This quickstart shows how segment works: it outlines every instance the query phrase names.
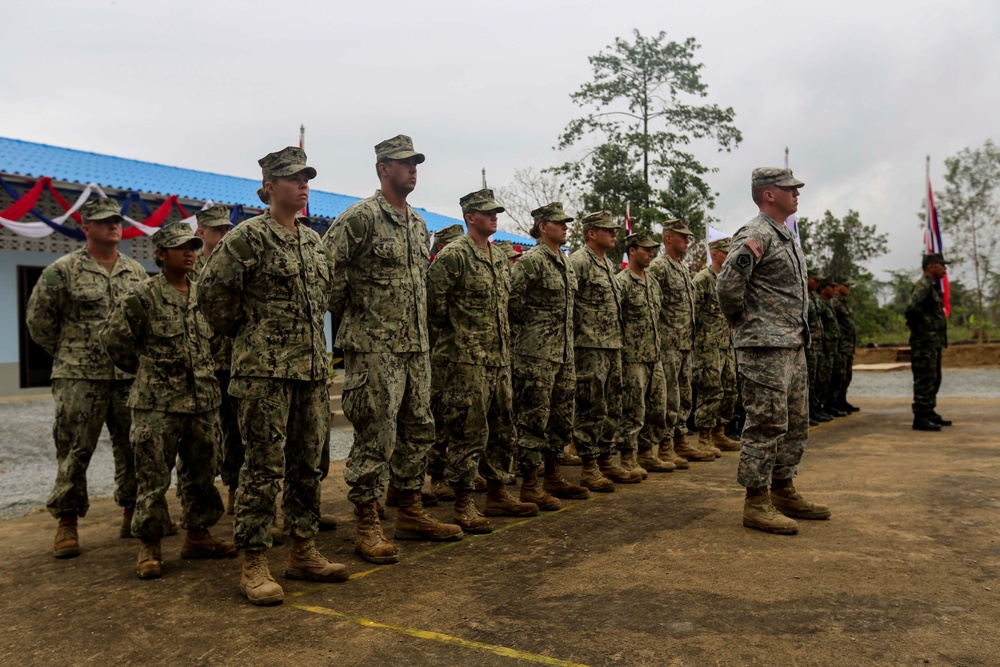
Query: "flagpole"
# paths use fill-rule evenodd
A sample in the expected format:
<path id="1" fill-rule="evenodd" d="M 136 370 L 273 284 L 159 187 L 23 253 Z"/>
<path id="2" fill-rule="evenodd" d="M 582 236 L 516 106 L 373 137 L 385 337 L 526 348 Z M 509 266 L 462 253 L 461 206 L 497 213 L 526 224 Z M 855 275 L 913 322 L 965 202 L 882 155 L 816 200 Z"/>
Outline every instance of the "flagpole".
<path id="1" fill-rule="evenodd" d="M 784 151 L 785 159 L 784 165 L 786 169 L 789 168 L 789 148 L 786 146 Z"/>
<path id="2" fill-rule="evenodd" d="M 929 177 L 931 156 L 927 154 L 925 164 L 925 209 L 926 215 L 924 237 L 925 253 L 930 253 L 933 245 L 931 234 L 933 234 L 933 228 L 930 195 L 931 187 Z"/>
<path id="3" fill-rule="evenodd" d="M 299 148 L 304 150 L 304 135 L 305 131 L 304 124 L 300 124 L 299 143 Z M 308 216 L 308 203 L 304 207 L 301 212 L 303 216 Z"/>

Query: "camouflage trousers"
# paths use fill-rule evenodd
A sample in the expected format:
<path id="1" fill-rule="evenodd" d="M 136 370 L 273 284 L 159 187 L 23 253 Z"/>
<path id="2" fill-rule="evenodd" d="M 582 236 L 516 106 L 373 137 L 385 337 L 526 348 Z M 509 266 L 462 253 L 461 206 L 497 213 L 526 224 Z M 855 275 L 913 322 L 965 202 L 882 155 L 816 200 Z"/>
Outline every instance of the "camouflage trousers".
<path id="1" fill-rule="evenodd" d="M 542 463 L 543 458 L 557 458 L 572 436 L 575 400 L 575 371 L 571 356 L 568 363 L 563 364 L 523 355 L 515 355 L 513 362 L 513 387 L 516 429 L 519 437 L 518 464 L 522 470 L 532 470 Z"/>
<path id="2" fill-rule="evenodd" d="M 345 375 L 342 399 L 344 414 L 354 427 L 354 440 L 345 468 L 345 479 L 350 488 L 348 499 L 357 505 L 380 498 L 391 473 L 394 487 L 401 491 L 417 491 L 423 486 L 425 458 L 435 439 L 434 419 L 430 407 L 431 371 L 428 353 L 395 354 L 387 351 L 368 353 L 345 351 Z"/>
<path id="3" fill-rule="evenodd" d="M 824 348 L 819 357 L 819 363 L 817 371 L 817 388 L 818 392 L 816 398 L 818 407 L 821 407 L 826 404 L 826 400 L 829 393 L 829 389 L 834 362 L 834 355 Z"/>
<path id="4" fill-rule="evenodd" d="M 576 405 L 573 438 L 578 455 L 586 460 L 611 454 L 614 449 L 614 440 L 621 414 L 622 374 L 622 359 L 621 350 L 586 348 L 574 348 L 574 363 L 576 379 L 575 392 Z"/>
<path id="5" fill-rule="evenodd" d="M 838 351 L 834 353 L 831 365 L 831 372 L 828 386 L 826 390 L 825 404 L 829 406 L 835 407 L 840 390 L 845 374 L 845 369 L 846 357 Z"/>
<path id="6" fill-rule="evenodd" d="M 743 487 L 758 488 L 769 486 L 773 479 L 794 479 L 808 437 L 807 372 L 804 348 L 800 346 L 795 348 L 742 348 L 737 350 L 738 370 L 742 382 L 743 404 L 746 411 L 746 419 L 740 440 L 741 450 L 737 479 Z"/>
<path id="7" fill-rule="evenodd" d="M 132 523 L 133 536 L 147 540 L 160 540 L 168 533 L 170 525 L 166 496 L 175 462 L 177 466 L 178 496 L 182 507 L 181 524 L 186 530 L 205 530 L 217 523 L 224 510 L 221 497 L 214 483 L 221 432 L 218 412 L 214 410 L 193 414 L 171 413 L 155 410 L 133 409 L 130 434 L 136 458 L 137 498 Z"/>
<path id="8" fill-rule="evenodd" d="M 713 428 L 718 425 L 727 425 L 733 416 L 737 399 L 736 372 L 734 350 L 730 348 L 707 348 L 695 351 L 695 367 L 692 380 L 696 386 L 697 404 L 695 410 L 694 423 L 697 428 Z"/>
<path id="9" fill-rule="evenodd" d="M 443 388 L 432 403 L 439 441 L 446 441 L 444 478 L 456 490 L 474 491 L 477 472 L 481 469 L 488 480 L 501 481 L 505 480 L 516 438 L 513 423 L 512 391 L 509 367 L 493 367 L 460 363 L 448 363 L 435 370 L 435 377 L 442 376 Z"/>
<path id="10" fill-rule="evenodd" d="M 666 385 L 662 362 L 658 361 L 654 363 L 625 363 L 623 370 L 622 415 L 616 434 L 617 448 L 622 451 L 646 451 L 659 444 L 666 430 Z"/>
<path id="11" fill-rule="evenodd" d="M 686 424 L 692 408 L 692 354 L 692 350 L 666 349 L 663 354 L 663 364 L 666 381 L 666 394 L 667 398 L 666 417 L 667 426 L 665 436 L 669 438 L 686 433 Z"/>
<path id="12" fill-rule="evenodd" d="M 941 366 L 942 349 L 938 347 L 926 346 L 911 346 L 911 367 L 913 378 L 913 397 L 912 410 L 915 415 L 925 415 L 935 410 L 936 406 L 936 396 L 940 387 L 942 377 Z"/>
<path id="13" fill-rule="evenodd" d="M 220 451 L 216 453 L 219 464 L 219 473 L 225 486 L 235 490 L 238 486 L 239 473 L 245 459 L 243 443 L 239 428 L 237 413 L 237 400 L 228 393 L 230 378 L 230 372 L 216 370 L 216 377 L 222 390 L 222 400 L 219 410 L 222 437 L 220 441 Z"/>
<path id="14" fill-rule="evenodd" d="M 808 376 L 809 398 L 809 406 L 811 411 L 822 407 L 823 388 L 820 383 L 821 371 L 823 362 L 822 357 L 822 348 L 821 341 L 817 346 L 815 337 L 812 343 L 806 351 Z"/>
<path id="15" fill-rule="evenodd" d="M 129 438 L 131 410 L 126 406 L 132 381 L 65 379 L 54 379 L 52 387 L 55 409 L 53 432 L 58 470 L 54 486 L 45 505 L 54 517 L 72 514 L 85 516 L 89 508 L 86 474 L 103 425 L 107 425 L 111 439 L 115 470 L 115 502 L 125 510 L 132 510 L 136 500 L 135 458 Z"/>
<path id="16" fill-rule="evenodd" d="M 840 405 L 847 403 L 847 396 L 848 390 L 853 378 L 853 367 L 854 353 L 845 355 L 844 360 L 844 372 L 838 392 L 835 398 L 835 404 Z"/>
<path id="17" fill-rule="evenodd" d="M 330 408 L 328 387 L 326 381 L 305 381 L 276 378 L 236 377 L 230 382 L 230 394 L 237 399 L 237 414 L 245 452 L 245 462 L 241 469 L 236 497 L 234 525 L 234 543 L 240 550 L 259 551 L 272 547 L 271 531 L 276 515 L 276 496 L 281 490 L 284 534 L 305 538 L 313 538 L 318 530 L 320 506 L 321 455 L 324 444 L 328 441 Z"/>

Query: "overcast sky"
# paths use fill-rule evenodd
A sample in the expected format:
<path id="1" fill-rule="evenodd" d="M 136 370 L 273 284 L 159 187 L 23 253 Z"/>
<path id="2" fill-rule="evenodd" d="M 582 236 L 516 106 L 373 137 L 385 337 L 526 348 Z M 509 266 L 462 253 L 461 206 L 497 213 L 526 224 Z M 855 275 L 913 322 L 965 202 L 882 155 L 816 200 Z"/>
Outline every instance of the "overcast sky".
<path id="1" fill-rule="evenodd" d="M 588 58 L 637 27 L 649 37 L 664 29 L 670 39 L 696 38 L 710 102 L 733 107 L 745 142 L 730 155 L 706 148 L 698 156 L 720 171 L 712 177 L 722 229 L 733 232 L 757 212 L 749 198 L 749 173 L 754 166 L 781 165 L 788 145 L 795 174 L 807 183 L 801 194 L 799 216 L 819 217 L 828 208 L 839 217 L 851 208 L 889 234 L 889 254 L 869 267 L 877 271 L 918 266 L 922 235 L 916 215 L 924 196 L 925 155 L 931 154 L 931 182 L 943 189 L 943 160 L 963 148 L 996 139 L 1000 97 L 1000 2 L 986 0 L 807 3 L 730 1 L 680 2 L 460 1 L 372 2 L 142 1 L 35 0 L 7 3 L 0 84 L 0 135 L 232 175 L 259 178 L 258 157 L 297 142 L 300 122 L 306 124 L 306 150 L 319 175 L 313 187 L 363 197 L 375 190 L 373 144 L 398 133 L 410 134 L 427 159 L 410 203 L 458 217 L 458 197 L 479 187 L 483 166 L 491 186 L 505 185 L 516 168 L 550 166 L 564 161 L 552 148 L 566 122 L 580 113 L 568 96 L 590 77 Z"/>

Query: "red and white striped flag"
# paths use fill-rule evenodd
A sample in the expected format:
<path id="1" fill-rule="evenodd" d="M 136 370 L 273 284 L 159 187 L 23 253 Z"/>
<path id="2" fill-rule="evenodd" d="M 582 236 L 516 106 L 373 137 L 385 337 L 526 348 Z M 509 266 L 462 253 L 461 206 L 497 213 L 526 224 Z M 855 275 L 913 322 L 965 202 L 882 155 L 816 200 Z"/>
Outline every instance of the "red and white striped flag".
<path id="1" fill-rule="evenodd" d="M 626 202 L 625 217 L 625 223 L 626 235 L 632 234 L 632 224 L 630 218 L 630 207 L 629 202 Z M 626 249 L 622 259 L 622 270 L 628 267 L 628 260 L 627 249 Z"/>
<path id="2" fill-rule="evenodd" d="M 943 242 L 929 175 L 930 157 L 927 157 L 927 172 L 926 176 L 927 186 L 927 194 L 926 205 L 927 209 L 926 224 L 924 231 L 924 242 L 927 254 L 938 253 L 943 254 Z M 948 276 L 946 275 L 938 281 L 942 296 L 945 316 L 950 316 L 950 290 Z"/>

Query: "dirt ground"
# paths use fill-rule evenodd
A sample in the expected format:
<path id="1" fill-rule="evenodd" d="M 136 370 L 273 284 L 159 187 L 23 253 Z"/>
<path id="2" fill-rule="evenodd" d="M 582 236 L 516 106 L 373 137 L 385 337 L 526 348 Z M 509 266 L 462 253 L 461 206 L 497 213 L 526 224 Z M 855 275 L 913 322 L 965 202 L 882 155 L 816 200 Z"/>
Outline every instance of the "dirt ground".
<path id="1" fill-rule="evenodd" d="M 938 409 L 957 424 L 941 433 L 918 434 L 910 429 L 909 402 L 897 399 L 857 399 L 863 412 L 813 429 L 797 486 L 809 495 L 833 505 L 831 521 L 803 522 L 798 537 L 773 536 L 745 529 L 739 523 L 743 492 L 734 482 L 737 454 L 652 479 L 532 520 L 499 519 L 502 531 L 443 546 L 409 542 L 400 565 L 373 567 L 352 554 L 349 505 L 338 469 L 324 485 L 324 507 L 344 523 L 318 540 L 324 553 L 349 565 L 355 576 L 343 585 L 283 581 L 285 547 L 271 551 L 272 568 L 288 594 L 283 606 L 254 608 L 239 594 L 237 561 L 180 561 L 180 536 L 164 541 L 165 573 L 160 580 L 139 581 L 132 572 L 137 542 L 116 537 L 120 513 L 110 500 L 98 500 L 81 524 L 82 556 L 60 561 L 49 555 L 55 522 L 42 512 L 0 523 L 0 665 L 209 665 L 996 665 L 1000 659 L 1000 580 L 1000 401 L 993 399 L 945 399 Z M 450 504 L 429 510 L 444 519 Z M 230 516 L 216 530 L 230 532 Z"/>
<path id="2" fill-rule="evenodd" d="M 947 369 L 974 368 L 1000 368 L 1000 344 L 984 344 L 982 345 L 953 345 L 945 349 L 942 358 L 942 367 Z M 860 348 L 855 351 L 854 365 L 863 364 L 890 363 L 897 360 L 897 347 L 880 347 L 878 348 Z"/>

